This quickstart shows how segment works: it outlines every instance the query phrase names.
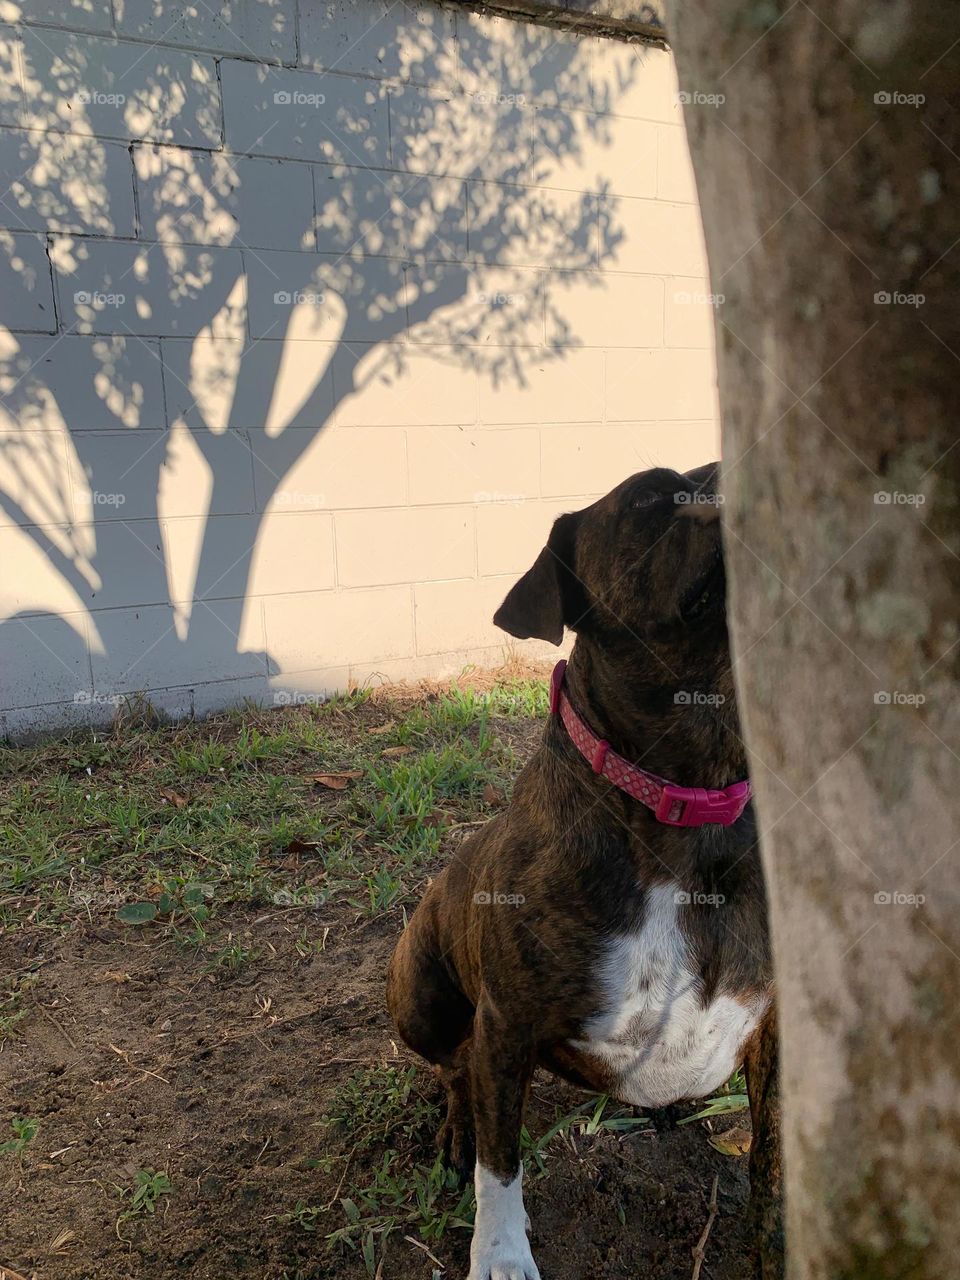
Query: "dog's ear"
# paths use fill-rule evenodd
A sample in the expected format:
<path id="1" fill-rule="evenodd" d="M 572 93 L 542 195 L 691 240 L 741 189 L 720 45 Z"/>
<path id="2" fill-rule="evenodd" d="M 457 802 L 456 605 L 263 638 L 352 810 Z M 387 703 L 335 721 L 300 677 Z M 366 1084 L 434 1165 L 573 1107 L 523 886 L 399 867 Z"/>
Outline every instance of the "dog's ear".
<path id="1" fill-rule="evenodd" d="M 576 530 L 579 516 L 575 513 L 562 515 L 555 521 L 546 545 L 531 568 L 523 575 L 510 591 L 494 616 L 494 624 L 518 638 L 539 638 L 559 646 L 563 638 L 565 624 L 577 621 L 576 601 L 579 597 L 574 570 Z"/>

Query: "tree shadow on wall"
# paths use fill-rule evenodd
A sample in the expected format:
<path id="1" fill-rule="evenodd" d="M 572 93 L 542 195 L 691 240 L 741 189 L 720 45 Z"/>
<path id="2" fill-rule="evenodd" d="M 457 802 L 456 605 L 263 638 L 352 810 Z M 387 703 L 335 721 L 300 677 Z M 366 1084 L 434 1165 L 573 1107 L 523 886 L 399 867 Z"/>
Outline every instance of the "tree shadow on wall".
<path id="1" fill-rule="evenodd" d="M 587 174 L 613 123 L 602 115 L 562 109 L 589 99 L 591 46 L 518 24 L 465 24 L 455 47 L 437 9 L 433 22 L 404 26 L 388 48 L 396 85 L 326 73 L 298 75 L 236 60 L 221 62 L 227 151 L 133 145 L 141 240 L 93 239 L 125 234 L 117 216 L 116 154 L 123 148 L 85 135 L 132 132 L 142 116 L 163 119 L 161 137 L 179 137 L 180 111 L 207 128 L 180 54 L 121 104 L 123 86 L 109 66 L 89 63 L 89 48 L 76 39 L 68 57 L 25 56 L 26 125 L 41 132 L 20 134 L 20 178 L 2 198 L 2 222 L 9 228 L 49 227 L 60 334 L 0 336 L 0 404 L 8 433 L 0 437 L 0 509 L 27 534 L 89 625 L 94 686 L 120 692 L 249 674 L 256 655 L 244 640 L 244 615 L 264 514 L 276 509 L 289 473 L 348 403 L 375 388 L 401 397 L 441 380 L 446 367 L 473 370 L 496 386 L 524 388 L 533 369 L 564 360 L 579 341 L 563 304 L 580 271 L 608 263 L 620 242 L 615 202 L 593 174 L 590 194 L 564 188 L 566 170 Z M 21 237 L 0 231 L 8 267 L 29 287 Z M 236 491 L 252 469 L 255 500 L 236 525 L 212 517 L 237 512 Z M 310 199 L 292 199 L 311 176 L 309 164 L 271 159 L 271 150 L 313 161 Z M 82 671 L 90 666 L 86 653 L 63 658 L 60 627 L 55 662 Z M 338 475 L 314 505 L 338 506 Z M 14 601 L 30 627 L 30 601 Z M 128 608 L 139 607 L 133 641 Z M 18 645 L 18 627 L 0 627 Z M 377 464 L 357 454 L 355 469 Z M 616 110 L 608 89 L 601 108 Z"/>

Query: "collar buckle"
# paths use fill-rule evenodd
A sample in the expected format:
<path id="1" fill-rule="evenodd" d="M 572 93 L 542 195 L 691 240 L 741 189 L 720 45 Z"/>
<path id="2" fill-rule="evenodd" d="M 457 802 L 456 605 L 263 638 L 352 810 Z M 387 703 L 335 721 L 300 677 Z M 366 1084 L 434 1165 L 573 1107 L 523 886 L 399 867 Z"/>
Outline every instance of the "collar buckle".
<path id="1" fill-rule="evenodd" d="M 655 817 L 664 824 L 682 827 L 698 826 L 708 824 L 731 826 L 741 815 L 750 797 L 750 786 L 748 781 L 735 782 L 723 790 L 685 787 L 665 782 L 655 810 Z"/>

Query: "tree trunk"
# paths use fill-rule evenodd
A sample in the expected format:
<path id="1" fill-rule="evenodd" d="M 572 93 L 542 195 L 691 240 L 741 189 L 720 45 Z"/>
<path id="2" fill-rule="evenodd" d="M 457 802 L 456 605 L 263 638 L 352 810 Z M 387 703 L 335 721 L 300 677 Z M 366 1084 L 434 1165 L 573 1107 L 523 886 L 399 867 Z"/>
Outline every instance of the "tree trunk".
<path id="1" fill-rule="evenodd" d="M 755 1280 L 783 1280 L 784 1266 L 781 1112 L 778 1059 L 778 1041 L 775 1011 L 771 1009 L 748 1048 L 745 1062 L 753 1136 L 750 1153 L 750 1233 L 756 1249 Z"/>
<path id="2" fill-rule="evenodd" d="M 946 98 L 960 80 L 960 6 L 935 0 L 675 0 L 667 21 L 679 66 L 715 290 L 724 446 L 725 535 L 730 571 L 735 663 L 761 819 L 779 991 L 789 1272 L 792 1280 L 873 1280 L 956 1275 L 960 1238 L 960 785 L 959 457 L 956 402 L 960 368 L 960 116 Z"/>

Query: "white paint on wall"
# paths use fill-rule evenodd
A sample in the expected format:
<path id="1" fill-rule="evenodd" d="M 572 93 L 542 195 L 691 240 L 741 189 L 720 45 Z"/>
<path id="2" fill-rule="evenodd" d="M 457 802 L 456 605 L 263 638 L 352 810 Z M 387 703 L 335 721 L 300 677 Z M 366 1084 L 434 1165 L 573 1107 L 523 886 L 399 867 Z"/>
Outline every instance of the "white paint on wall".
<path id="1" fill-rule="evenodd" d="M 585 504 L 633 470 L 655 463 L 687 468 L 718 453 L 713 321 L 696 199 L 669 54 L 479 16 L 421 0 L 327 5 L 240 5 L 235 18 L 185 22 L 175 0 L 117 7 L 96 3 L 71 22 L 63 6 L 44 4 L 41 28 L 0 20 L 0 52 L 10 67 L 0 107 L 0 176 L 11 192 L 0 214 L 0 733 L 95 719 L 114 693 L 141 689 L 165 709 L 206 711 L 246 696 L 327 692 L 351 680 L 439 674 L 504 658 L 506 641 L 490 618 L 517 573 L 534 558 L 556 512 Z"/>

